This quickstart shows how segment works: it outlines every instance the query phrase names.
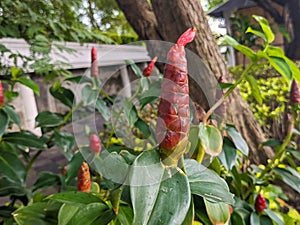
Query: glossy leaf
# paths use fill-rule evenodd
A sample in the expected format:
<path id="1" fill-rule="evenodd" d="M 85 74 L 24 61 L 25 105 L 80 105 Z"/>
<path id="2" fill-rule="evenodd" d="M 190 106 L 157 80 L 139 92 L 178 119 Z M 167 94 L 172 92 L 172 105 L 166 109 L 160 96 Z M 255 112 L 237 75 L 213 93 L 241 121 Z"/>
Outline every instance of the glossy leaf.
<path id="1" fill-rule="evenodd" d="M 43 150 L 47 148 L 47 146 L 44 141 L 32 133 L 27 131 L 23 131 L 19 132 L 14 132 L 3 135 L 2 140 L 3 141 L 9 142 L 9 143 L 22 145 L 30 148 L 34 148 Z"/>
<path id="2" fill-rule="evenodd" d="M 263 17 L 255 15 L 253 15 L 253 17 L 260 25 L 263 31 L 265 36 L 266 36 L 266 40 L 268 43 L 272 43 L 274 41 L 275 37 L 275 36 L 271 29 L 269 25 L 268 20 Z"/>
<path id="3" fill-rule="evenodd" d="M 130 65 L 131 68 L 136 75 L 140 78 L 144 77 L 143 76 L 143 74 L 139 67 L 133 62 L 135 61 L 130 60 L 126 60 L 126 62 L 129 66 Z"/>
<path id="4" fill-rule="evenodd" d="M 17 112 L 9 105 L 4 105 L 4 109 L 7 114 L 12 122 L 13 122 L 18 125 L 19 128 L 21 128 L 21 121 L 19 116 Z"/>
<path id="5" fill-rule="evenodd" d="M 31 224 L 46 225 L 52 225 L 57 224 L 57 218 L 56 218 L 58 210 L 60 206 L 61 205 L 56 205 L 50 204 L 47 202 L 37 202 L 25 207 L 21 207 L 13 213 L 14 218 L 18 224 L 19 225 L 27 225 Z"/>
<path id="6" fill-rule="evenodd" d="M 262 38 L 264 41 L 267 41 L 266 35 L 263 33 L 259 31 L 252 28 L 253 27 L 248 27 L 246 31 L 244 32 L 247 33 L 251 33 L 257 36 L 258 37 Z"/>
<path id="7" fill-rule="evenodd" d="M 204 149 L 206 153 L 210 154 L 211 156 L 215 156 L 219 155 L 222 150 L 223 139 L 221 134 L 219 130 L 216 128 L 210 125 L 204 125 L 201 123 L 200 122 L 199 129 L 200 127 L 199 132 L 200 143 Z"/>
<path id="8" fill-rule="evenodd" d="M 224 166 L 226 170 L 230 171 L 235 164 L 238 157 L 236 148 L 235 147 L 231 141 L 226 137 L 225 137 L 223 141 L 223 147 L 222 151 L 218 157 L 220 161 L 221 161 L 223 166 Z"/>
<path id="9" fill-rule="evenodd" d="M 25 182 L 26 173 L 26 169 L 23 163 L 18 157 L 18 156 L 14 154 L 9 152 L 3 151 L 0 156 L 0 169 L 1 167 L 0 174 L 2 176 L 4 176 L 13 181 L 20 184 Z"/>
<path id="10" fill-rule="evenodd" d="M 127 206 L 121 205 L 119 209 L 119 212 L 116 218 L 116 220 L 115 225 L 132 225 L 133 223 L 133 217 L 134 217 L 132 209 L 130 206 Z"/>
<path id="11" fill-rule="evenodd" d="M 81 165 L 84 160 L 82 154 L 80 152 L 76 152 L 78 153 L 74 154 L 72 158 L 69 162 L 66 167 L 67 174 L 66 175 L 66 182 L 67 184 L 71 182 L 71 180 L 78 176 L 77 175 L 79 169 Z"/>
<path id="12" fill-rule="evenodd" d="M 68 225 L 71 220 L 76 214 L 80 208 L 80 207 L 68 204 L 63 204 L 60 209 L 58 215 L 58 225 Z"/>
<path id="13" fill-rule="evenodd" d="M 299 193 L 300 193 L 300 176 L 298 172 L 290 167 L 284 168 L 277 168 L 279 167 L 275 168 L 274 167 L 273 171 L 282 178 L 283 181 Z"/>
<path id="14" fill-rule="evenodd" d="M 17 81 L 31 89 L 32 89 L 35 94 L 40 95 L 40 89 L 38 85 L 32 80 L 28 78 L 24 77 L 21 77 L 17 78 Z"/>
<path id="15" fill-rule="evenodd" d="M 63 151 L 64 152 L 66 157 L 70 160 L 73 154 L 73 152 L 75 144 L 75 140 L 74 135 L 71 134 L 71 133 L 60 131 L 56 131 L 55 129 L 54 133 L 53 138 L 54 143 L 60 147 Z"/>
<path id="16" fill-rule="evenodd" d="M 231 216 L 230 220 L 232 225 L 246 225 L 244 220 L 242 216 L 237 212 L 234 211 L 231 215 Z"/>
<path id="17" fill-rule="evenodd" d="M 227 224 L 230 218 L 230 216 L 229 205 L 226 204 L 221 202 L 215 203 L 213 203 L 204 199 L 205 204 L 207 213 L 209 218 L 213 225 L 223 225 Z"/>
<path id="18" fill-rule="evenodd" d="M 14 182 L 14 181 L 5 177 L 1 177 L 3 178 L 0 178 L 0 196 L 10 196 L 8 195 L 22 196 L 26 195 L 27 191 L 24 186 L 24 185 L 18 182 Z"/>
<path id="19" fill-rule="evenodd" d="M 286 62 L 282 57 L 277 57 L 273 56 L 272 58 L 272 56 L 268 58 L 269 61 L 273 68 L 274 67 L 289 83 L 292 79 L 292 72 L 289 66 Z"/>
<path id="20" fill-rule="evenodd" d="M 300 82 L 300 70 L 296 64 L 294 63 L 296 62 L 294 62 L 287 57 L 284 56 L 285 63 L 286 62 L 289 66 L 289 67 L 292 72 L 293 78 L 297 80 L 299 84 Z"/>
<path id="21" fill-rule="evenodd" d="M 228 126 L 227 125 L 226 130 L 228 134 L 231 138 L 233 142 L 237 149 L 241 151 L 244 155 L 248 155 L 249 153 L 249 148 L 246 142 L 239 132 L 232 126 Z"/>
<path id="22" fill-rule="evenodd" d="M 4 110 L 0 109 L 0 136 L 4 135 L 3 134 L 7 129 L 9 122 L 9 117 L 8 115 Z"/>
<path id="23" fill-rule="evenodd" d="M 268 209 L 265 209 L 264 211 L 271 219 L 277 223 L 277 225 L 284 225 L 284 222 L 282 217 L 279 217 L 279 215 L 272 211 Z"/>
<path id="24" fill-rule="evenodd" d="M 258 215 L 254 212 L 252 212 L 250 216 L 250 224 L 253 225 L 260 225 L 260 220 Z"/>
<path id="25" fill-rule="evenodd" d="M 57 201 L 62 203 L 66 203 L 71 205 L 83 207 L 82 206 L 92 203 L 100 203 L 106 205 L 100 198 L 90 193 L 75 191 L 71 191 L 67 192 L 63 192 L 51 195 L 46 198 L 49 199 Z"/>
<path id="26" fill-rule="evenodd" d="M 252 61 L 257 61 L 257 56 L 255 52 L 251 49 L 250 48 L 239 43 L 234 39 L 231 37 L 227 35 L 225 35 L 225 40 L 228 44 L 232 46 L 237 50 L 244 54 L 246 56 Z"/>
<path id="27" fill-rule="evenodd" d="M 148 124 L 144 121 L 142 119 L 138 118 L 139 119 L 135 122 L 134 126 L 140 130 L 143 134 L 145 138 L 149 137 L 151 134 L 150 128 Z"/>
<path id="28" fill-rule="evenodd" d="M 48 111 L 43 111 L 37 115 L 35 119 L 36 121 L 36 126 L 39 127 L 55 127 L 63 124 L 64 122 L 62 115 Z"/>
<path id="29" fill-rule="evenodd" d="M 194 221 L 195 212 L 194 208 L 194 204 L 192 200 L 189 208 L 189 209 L 183 222 L 182 225 L 192 225 Z"/>
<path id="30" fill-rule="evenodd" d="M 139 98 L 140 103 L 141 107 L 142 108 L 149 103 L 150 103 L 159 98 L 160 97 L 161 89 L 161 82 L 160 80 L 152 83 L 151 84 L 148 90 L 144 91 Z"/>
<path id="31" fill-rule="evenodd" d="M 86 85 L 82 90 L 82 99 L 84 103 L 84 105 L 96 104 L 95 103 L 99 95 L 99 91 L 92 89 L 93 88 L 89 85 Z"/>
<path id="32" fill-rule="evenodd" d="M 74 103 L 74 96 L 73 92 L 69 89 L 62 87 L 57 88 L 59 89 L 50 88 L 50 91 L 51 95 L 62 103 L 70 108 L 72 108 Z"/>
<path id="33" fill-rule="evenodd" d="M 133 127 L 136 122 L 137 122 L 138 118 L 138 116 L 136 108 L 130 101 L 125 100 L 124 105 L 124 111 L 128 122 L 131 128 L 132 127 Z"/>
<path id="34" fill-rule="evenodd" d="M 247 75 L 246 74 L 245 78 L 249 84 L 251 89 L 251 93 L 255 99 L 258 103 L 258 104 L 262 104 L 263 100 L 261 93 L 255 78 L 253 76 Z"/>
<path id="35" fill-rule="evenodd" d="M 268 216 L 263 215 L 261 216 L 260 217 L 260 224 L 263 225 L 274 225 L 272 221 Z"/>
<path id="36" fill-rule="evenodd" d="M 104 100 L 100 98 L 98 98 L 96 102 L 95 107 L 100 113 L 105 120 L 108 121 L 110 120 L 110 108 L 109 108 Z"/>
<path id="37" fill-rule="evenodd" d="M 222 202 L 230 204 L 234 204 L 233 195 L 229 191 L 228 184 L 213 171 L 205 167 L 194 160 L 185 160 L 186 169 L 189 182 L 192 194 L 195 194 L 203 197 L 210 201 L 215 202 Z"/>

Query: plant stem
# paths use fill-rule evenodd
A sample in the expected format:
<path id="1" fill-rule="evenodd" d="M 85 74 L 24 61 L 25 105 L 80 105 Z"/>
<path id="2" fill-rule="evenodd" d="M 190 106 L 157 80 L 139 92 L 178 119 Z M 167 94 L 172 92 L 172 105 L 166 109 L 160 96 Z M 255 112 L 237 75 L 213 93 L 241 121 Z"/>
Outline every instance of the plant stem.
<path id="1" fill-rule="evenodd" d="M 43 151 L 44 150 L 38 150 L 33 157 L 29 162 L 26 168 L 26 172 L 27 172 L 32 168 L 33 164 L 37 159 Z"/>
<path id="2" fill-rule="evenodd" d="M 206 125 L 208 119 L 211 115 L 223 102 L 234 90 L 243 80 L 247 74 L 250 69 L 256 64 L 252 62 L 246 67 L 246 68 L 243 72 L 239 78 L 226 92 L 214 105 L 210 108 L 206 114 L 203 119 L 203 124 Z"/>
<path id="3" fill-rule="evenodd" d="M 183 155 L 182 155 L 179 160 L 179 166 L 185 174 L 187 173 L 184 163 L 184 159 Z"/>

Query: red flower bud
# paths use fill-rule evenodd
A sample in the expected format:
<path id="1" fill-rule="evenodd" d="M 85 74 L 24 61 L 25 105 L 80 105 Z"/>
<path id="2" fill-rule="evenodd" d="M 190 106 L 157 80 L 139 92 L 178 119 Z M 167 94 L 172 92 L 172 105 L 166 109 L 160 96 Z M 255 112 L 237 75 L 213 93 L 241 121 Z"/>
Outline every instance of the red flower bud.
<path id="1" fill-rule="evenodd" d="M 157 60 L 157 56 L 155 56 L 151 61 L 148 66 L 144 69 L 143 74 L 146 78 L 147 77 L 150 76 L 153 70 L 154 66 L 154 64 L 155 64 Z"/>
<path id="2" fill-rule="evenodd" d="M 178 38 L 177 43 L 178 46 L 184 46 L 189 43 L 193 41 L 196 34 L 196 29 L 194 28 L 190 28 L 187 30 Z"/>
<path id="3" fill-rule="evenodd" d="M 79 169 L 77 179 L 77 190 L 83 192 L 89 192 L 90 190 L 91 181 L 89 167 L 87 163 L 85 162 L 84 161 Z"/>
<path id="4" fill-rule="evenodd" d="M 294 81 L 293 79 L 290 92 L 290 101 L 291 105 L 293 105 L 300 104 L 300 88 L 298 83 L 295 79 Z"/>
<path id="5" fill-rule="evenodd" d="M 229 205 L 229 211 L 231 215 L 233 213 L 233 209 L 231 205 Z"/>
<path id="6" fill-rule="evenodd" d="M 1 108 L 4 104 L 4 91 L 2 86 L 2 82 L 0 80 L 0 106 Z"/>
<path id="7" fill-rule="evenodd" d="M 66 176 L 67 170 L 65 165 L 61 170 L 61 174 L 64 176 Z"/>
<path id="8" fill-rule="evenodd" d="M 97 51 L 95 47 L 92 47 L 91 54 L 91 77 L 98 77 L 98 68 L 97 55 Z"/>
<path id="9" fill-rule="evenodd" d="M 261 194 L 260 194 L 256 197 L 255 202 L 255 209 L 257 213 L 259 213 L 263 212 L 266 208 L 267 204 L 266 206 L 266 201 L 263 195 Z"/>
<path id="10" fill-rule="evenodd" d="M 90 143 L 89 141 L 90 148 L 93 152 L 98 154 L 99 152 L 100 154 L 101 148 L 101 143 L 99 138 L 97 134 L 92 134 L 90 137 Z"/>

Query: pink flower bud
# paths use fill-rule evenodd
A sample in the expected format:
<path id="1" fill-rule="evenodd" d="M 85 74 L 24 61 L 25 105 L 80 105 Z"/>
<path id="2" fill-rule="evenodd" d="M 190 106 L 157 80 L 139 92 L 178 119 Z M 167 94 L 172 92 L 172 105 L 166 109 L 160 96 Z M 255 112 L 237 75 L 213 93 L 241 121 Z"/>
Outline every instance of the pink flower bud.
<path id="1" fill-rule="evenodd" d="M 97 55 L 97 51 L 95 47 L 92 47 L 91 54 L 91 77 L 98 77 L 98 68 Z"/>
<path id="2" fill-rule="evenodd" d="M 101 143 L 99 138 L 97 134 L 92 134 L 90 137 L 90 148 L 92 152 L 93 150 L 93 152 L 98 154 L 99 152 L 100 154 L 101 148 Z"/>
<path id="3" fill-rule="evenodd" d="M 155 64 L 157 60 L 157 56 L 155 56 L 151 61 L 148 66 L 144 69 L 143 74 L 146 78 L 147 77 L 150 76 L 153 70 L 154 66 L 154 64 Z"/>

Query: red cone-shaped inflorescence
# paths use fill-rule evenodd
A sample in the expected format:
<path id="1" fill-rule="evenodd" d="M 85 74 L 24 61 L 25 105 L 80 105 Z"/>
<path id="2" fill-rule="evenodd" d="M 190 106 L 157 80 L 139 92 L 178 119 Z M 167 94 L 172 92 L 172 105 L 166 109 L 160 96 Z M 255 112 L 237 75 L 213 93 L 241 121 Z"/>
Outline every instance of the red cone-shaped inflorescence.
<path id="1" fill-rule="evenodd" d="M 94 77 L 98 77 L 98 68 L 97 55 L 97 51 L 95 47 L 92 47 L 91 54 L 91 76 Z"/>
<path id="2" fill-rule="evenodd" d="M 143 71 L 143 75 L 146 77 L 150 76 L 153 70 L 155 64 L 157 60 L 157 56 L 155 56 L 148 65 Z"/>
<path id="3" fill-rule="evenodd" d="M 89 192 L 90 190 L 91 181 L 89 167 L 87 163 L 85 162 L 84 161 L 79 169 L 77 179 L 77 190 L 83 192 Z"/>
<path id="4" fill-rule="evenodd" d="M 162 140 L 160 143 L 160 152 L 165 164 L 172 166 L 176 166 L 179 158 L 181 157 L 185 150 L 188 142 L 187 138 L 190 125 L 189 93 L 187 70 L 187 61 L 184 46 L 194 39 L 196 30 L 194 29 L 189 29 L 180 36 L 177 42 L 170 50 L 167 57 L 167 63 L 164 72 L 164 77 L 161 90 L 162 90 L 160 102 L 158 108 L 158 118 L 157 122 L 156 133 L 158 140 Z"/>
<path id="5" fill-rule="evenodd" d="M 101 143 L 99 138 L 97 134 L 92 134 L 90 137 L 89 143 L 91 151 L 97 154 L 99 154 L 101 150 Z"/>
<path id="6" fill-rule="evenodd" d="M 294 81 L 293 79 L 290 92 L 290 104 L 293 105 L 300 104 L 300 88 L 298 83 L 295 79 Z"/>
<path id="7" fill-rule="evenodd" d="M 263 212 L 266 208 L 267 204 L 266 206 L 266 201 L 263 195 L 261 194 L 260 194 L 256 197 L 255 202 L 255 209 L 257 213 L 259 213 Z"/>
<path id="8" fill-rule="evenodd" d="M 2 82 L 0 80 L 0 106 L 1 108 L 4 104 L 4 91 L 2 86 Z"/>

